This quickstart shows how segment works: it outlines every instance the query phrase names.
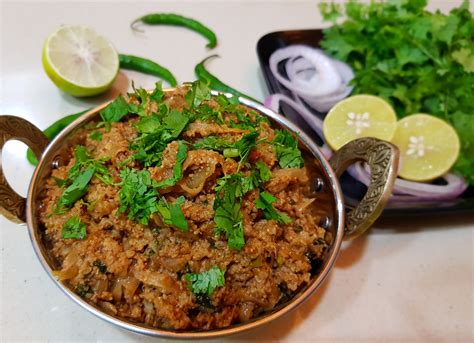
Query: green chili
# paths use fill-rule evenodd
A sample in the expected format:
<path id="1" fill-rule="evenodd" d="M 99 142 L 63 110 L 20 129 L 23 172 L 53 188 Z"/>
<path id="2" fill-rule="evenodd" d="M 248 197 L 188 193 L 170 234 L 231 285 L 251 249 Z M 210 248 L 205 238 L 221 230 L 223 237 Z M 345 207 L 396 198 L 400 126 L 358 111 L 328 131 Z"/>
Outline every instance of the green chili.
<path id="1" fill-rule="evenodd" d="M 171 25 L 176 26 L 185 27 L 200 34 L 208 40 L 206 47 L 210 48 L 214 48 L 217 44 L 217 38 L 214 32 L 210 29 L 198 21 L 191 18 L 185 17 L 177 14 L 167 13 L 153 13 L 141 17 L 133 21 L 131 25 L 132 29 L 137 30 L 135 26 L 139 22 L 150 25 Z"/>
<path id="2" fill-rule="evenodd" d="M 43 131 L 46 137 L 51 140 L 55 137 L 65 128 L 71 123 L 78 118 L 83 114 L 89 111 L 91 109 L 88 109 L 75 114 L 68 115 L 56 121 Z M 38 161 L 32 150 L 28 148 L 26 155 L 27 160 L 34 166 L 38 165 Z"/>
<path id="3" fill-rule="evenodd" d="M 167 69 L 163 67 L 155 62 L 141 57 L 129 55 L 119 54 L 120 68 L 130 70 L 132 70 L 156 76 L 168 82 L 170 86 L 176 86 L 177 82 L 175 78 L 171 72 Z"/>
<path id="4" fill-rule="evenodd" d="M 217 55 L 211 55 L 205 59 L 195 66 L 195 74 L 198 80 L 202 81 L 208 84 L 210 88 L 218 91 L 230 93 L 240 97 L 244 97 L 254 101 L 259 102 L 259 101 L 245 94 L 240 92 L 224 83 L 212 74 L 205 68 L 205 64 L 208 60 L 219 56 Z"/>

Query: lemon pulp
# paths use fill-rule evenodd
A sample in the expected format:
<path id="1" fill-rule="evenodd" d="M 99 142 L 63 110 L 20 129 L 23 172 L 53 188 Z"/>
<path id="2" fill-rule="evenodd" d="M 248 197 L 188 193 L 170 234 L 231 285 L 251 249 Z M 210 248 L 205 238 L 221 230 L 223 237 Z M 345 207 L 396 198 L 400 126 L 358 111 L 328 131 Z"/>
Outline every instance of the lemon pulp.
<path id="1" fill-rule="evenodd" d="M 47 38 L 44 45 L 42 58 L 44 70 L 58 88 L 67 93 L 76 96 L 89 96 L 98 94 L 103 92 L 110 88 L 118 73 L 119 67 L 119 62 L 118 55 L 112 44 L 103 37 L 88 27 L 78 26 L 62 26 Z"/>
<path id="2" fill-rule="evenodd" d="M 383 99 L 379 97 L 370 95 L 355 95 L 339 102 L 330 110 L 325 119 L 323 125 L 323 131 L 326 141 L 335 151 L 348 142 L 361 137 L 373 137 L 389 141 L 393 138 L 396 128 L 397 117 L 392 107 Z"/>
<path id="3" fill-rule="evenodd" d="M 460 150 L 460 140 L 454 128 L 446 122 L 436 117 L 426 114 L 413 114 L 402 119 L 398 122 L 396 131 L 392 141 L 400 150 L 402 167 L 399 172 L 400 176 L 406 179 L 416 181 L 430 181 L 448 172 L 457 160 Z"/>

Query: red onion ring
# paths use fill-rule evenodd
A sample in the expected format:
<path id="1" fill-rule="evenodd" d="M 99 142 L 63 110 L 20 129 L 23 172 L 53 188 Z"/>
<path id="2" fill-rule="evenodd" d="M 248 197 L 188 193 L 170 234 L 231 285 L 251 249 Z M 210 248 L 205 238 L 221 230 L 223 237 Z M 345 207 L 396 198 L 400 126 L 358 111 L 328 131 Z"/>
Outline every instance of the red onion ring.
<path id="1" fill-rule="evenodd" d="M 468 185 L 463 178 L 453 173 L 449 173 L 441 177 L 448 183 L 445 185 L 436 185 L 424 183 L 405 180 L 397 178 L 394 185 L 392 198 L 393 200 L 402 201 L 432 200 L 451 200 L 458 197 L 467 189 Z M 365 185 L 368 186 L 370 182 L 370 171 L 360 163 L 356 163 L 347 170 L 351 176 Z"/>
<path id="2" fill-rule="evenodd" d="M 342 79 L 333 63 L 331 59 L 324 54 L 310 47 L 302 45 L 293 45 L 288 47 L 276 50 L 270 57 L 269 64 L 274 77 L 283 85 L 290 90 L 296 92 L 297 94 L 310 97 L 315 96 L 322 96 L 330 94 L 336 91 L 342 83 Z M 310 62 L 317 72 L 310 82 L 301 83 L 295 84 L 280 74 L 278 70 L 278 66 L 280 62 L 299 56 L 301 56 Z"/>
<path id="3" fill-rule="evenodd" d="M 352 91 L 353 87 L 349 85 L 350 81 L 354 78 L 354 74 L 351 68 L 346 64 L 340 61 L 335 60 L 326 55 L 322 50 L 300 45 L 294 45 L 275 51 L 270 58 L 270 68 L 275 78 L 283 85 L 291 91 L 296 99 L 301 98 L 311 107 L 320 112 L 326 112 L 330 109 L 338 102 L 347 97 Z M 333 75 L 334 81 L 332 87 L 327 87 L 325 92 L 322 91 L 322 86 L 323 78 L 329 75 Z M 278 72 L 278 64 L 285 60 L 286 78 Z M 324 61 L 325 65 L 316 63 L 315 60 L 319 60 Z M 323 68 L 329 68 L 326 72 Z M 309 55 L 312 59 L 308 58 Z"/>

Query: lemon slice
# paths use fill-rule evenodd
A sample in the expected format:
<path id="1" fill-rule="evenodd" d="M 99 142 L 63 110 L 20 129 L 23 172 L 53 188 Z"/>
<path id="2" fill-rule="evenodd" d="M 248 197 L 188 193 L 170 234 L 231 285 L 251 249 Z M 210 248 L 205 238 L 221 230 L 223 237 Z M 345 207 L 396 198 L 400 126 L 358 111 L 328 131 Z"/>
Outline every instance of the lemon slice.
<path id="1" fill-rule="evenodd" d="M 398 122 L 396 132 L 392 141 L 400 150 L 402 167 L 398 174 L 405 179 L 416 181 L 430 181 L 448 172 L 456 161 L 459 155 L 460 149 L 460 141 L 456 132 L 453 127 L 444 121 L 436 117 L 426 114 L 415 114 L 404 118 Z"/>
<path id="2" fill-rule="evenodd" d="M 392 139 L 396 129 L 396 115 L 392 107 L 382 98 L 370 95 L 357 95 L 348 98 L 338 103 L 330 110 L 325 119 L 323 125 L 323 131 L 326 141 L 335 151 L 348 142 L 361 137 L 373 137 L 389 141 Z"/>
<path id="3" fill-rule="evenodd" d="M 67 93 L 76 96 L 90 96 L 102 93 L 111 87 L 114 80 L 118 74 L 119 64 L 119 60 L 118 55 L 111 43 L 91 29 L 86 27 L 78 26 L 63 26 L 48 37 L 44 45 L 42 58 L 44 70 L 58 88 Z"/>

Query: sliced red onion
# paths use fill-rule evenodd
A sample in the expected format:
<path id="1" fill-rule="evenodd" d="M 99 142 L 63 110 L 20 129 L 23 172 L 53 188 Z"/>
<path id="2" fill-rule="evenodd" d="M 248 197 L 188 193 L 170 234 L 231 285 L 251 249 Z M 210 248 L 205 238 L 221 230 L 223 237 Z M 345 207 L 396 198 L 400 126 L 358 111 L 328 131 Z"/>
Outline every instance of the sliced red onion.
<path id="1" fill-rule="evenodd" d="M 448 173 L 442 177 L 448 183 L 445 185 L 436 185 L 405 180 L 398 178 L 395 182 L 393 190 L 394 195 L 392 195 L 393 201 L 442 200 L 450 200 L 458 197 L 467 189 L 468 185 L 462 177 L 452 173 Z M 351 176 L 365 185 L 368 186 L 370 182 L 370 171 L 360 163 L 356 163 L 347 170 Z"/>
<path id="2" fill-rule="evenodd" d="M 348 96 L 352 91 L 353 87 L 349 86 L 350 81 L 354 78 L 354 74 L 351 68 L 346 64 L 340 61 L 335 60 L 326 55 L 322 50 L 300 45 L 295 45 L 275 51 L 270 58 L 270 67 L 275 78 L 283 85 L 291 91 L 296 99 L 299 97 L 311 107 L 320 112 L 326 112 L 332 108 L 335 104 Z M 328 75 L 332 75 L 334 83 L 323 92 L 321 87 L 323 82 L 327 79 Z M 285 60 L 286 78 L 278 72 L 278 64 Z M 325 63 L 323 64 L 314 63 L 319 59 Z M 333 72 L 337 71 L 337 75 Z"/>
<path id="3" fill-rule="evenodd" d="M 290 90 L 295 92 L 300 95 L 311 97 L 312 96 L 323 96 L 334 92 L 341 86 L 342 79 L 332 61 L 325 54 L 307 46 L 301 45 L 294 45 L 276 50 L 270 57 L 269 64 L 274 77 L 283 85 Z M 310 82 L 296 84 L 283 76 L 279 73 L 278 68 L 279 62 L 301 56 L 310 62 L 317 72 Z"/>
<path id="4" fill-rule="evenodd" d="M 323 122 L 303 105 L 296 102 L 288 96 L 281 94 L 277 93 L 269 96 L 264 100 L 264 105 L 272 110 L 277 113 L 279 113 L 280 107 L 280 102 L 283 102 L 292 107 L 296 111 L 300 114 L 300 115 L 311 128 L 323 139 L 323 133 L 322 128 Z M 325 144 L 319 148 L 327 160 L 332 156 L 332 150 Z"/>

